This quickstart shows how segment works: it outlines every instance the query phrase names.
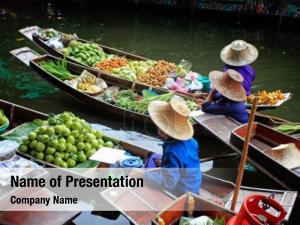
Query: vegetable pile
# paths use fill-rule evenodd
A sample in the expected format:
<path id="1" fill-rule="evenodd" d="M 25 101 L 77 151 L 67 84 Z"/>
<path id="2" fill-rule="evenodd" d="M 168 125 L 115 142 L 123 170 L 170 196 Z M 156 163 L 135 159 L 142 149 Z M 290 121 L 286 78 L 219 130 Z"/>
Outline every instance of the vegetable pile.
<path id="1" fill-rule="evenodd" d="M 22 140 L 22 143 L 19 148 L 19 152 L 27 153 L 40 160 L 44 160 L 50 163 L 52 163 L 60 167 L 69 168 L 74 167 L 78 164 L 83 163 L 101 147 L 101 146 L 114 147 L 114 143 L 110 141 L 106 142 L 102 139 L 103 135 L 102 133 L 91 128 L 87 122 L 75 116 L 69 112 L 64 112 L 64 113 L 49 117 L 49 119 L 45 121 L 39 120 L 38 122 L 40 126 L 36 129 L 28 134 L 26 138 Z"/>
<path id="2" fill-rule="evenodd" d="M 4 113 L 2 109 L 0 109 L 0 127 L 6 124 L 7 124 L 8 120 Z"/>
<path id="3" fill-rule="evenodd" d="M 160 87 L 164 85 L 166 80 L 168 77 L 169 73 L 174 72 L 176 71 L 177 67 L 175 64 L 166 62 L 166 61 L 161 60 L 147 71 L 147 72 L 139 77 L 139 81 L 140 81 L 148 85 L 155 87 Z"/>
<path id="4" fill-rule="evenodd" d="M 77 61 L 86 65 L 92 66 L 96 63 L 105 59 L 109 56 L 104 53 L 104 52 L 102 48 L 96 44 L 84 43 L 82 43 L 76 40 L 72 40 L 69 44 L 67 48 L 65 48 L 61 49 L 61 51 L 65 56 L 69 56 Z"/>
<path id="5" fill-rule="evenodd" d="M 65 58 L 63 59 L 54 61 L 50 60 L 43 62 L 40 64 L 41 68 L 45 70 L 58 78 L 62 80 L 68 80 L 76 78 L 78 76 L 73 75 L 68 71 L 67 66 L 67 62 Z"/>
<path id="6" fill-rule="evenodd" d="M 95 65 L 96 68 L 100 68 L 98 69 L 111 73 L 113 69 L 125 66 L 128 64 L 128 60 L 125 58 L 116 57 L 114 58 L 108 59 L 101 61 L 97 62 Z"/>
<path id="7" fill-rule="evenodd" d="M 151 95 L 148 96 L 144 94 L 143 97 L 140 96 L 135 93 L 131 90 L 120 90 L 115 96 L 115 105 L 124 109 L 136 112 L 143 114 L 147 114 L 148 112 L 148 107 L 151 102 L 157 100 L 168 102 L 175 96 L 173 93 L 169 93 L 165 94 L 151 96 Z M 187 100 L 187 105 L 192 112 L 198 108 L 196 103 L 190 100 Z"/>
<path id="8" fill-rule="evenodd" d="M 274 129 L 276 130 L 283 133 L 291 135 L 292 134 L 299 133 L 300 131 L 300 124 L 283 124 L 279 126 Z"/>
<path id="9" fill-rule="evenodd" d="M 269 105 L 271 106 L 276 105 L 279 100 L 284 100 L 285 98 L 284 94 L 279 90 L 271 92 L 268 92 L 264 90 L 263 91 L 259 91 L 256 95 L 251 95 L 247 97 L 247 103 L 248 103 L 252 104 L 256 96 L 257 98 L 258 96 L 258 104 L 261 105 Z"/>

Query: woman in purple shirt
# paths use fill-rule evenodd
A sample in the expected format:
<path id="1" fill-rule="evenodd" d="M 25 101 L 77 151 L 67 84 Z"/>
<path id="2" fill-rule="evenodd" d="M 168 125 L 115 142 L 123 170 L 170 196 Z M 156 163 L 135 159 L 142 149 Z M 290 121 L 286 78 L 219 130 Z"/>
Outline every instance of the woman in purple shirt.
<path id="1" fill-rule="evenodd" d="M 244 79 L 243 84 L 247 96 L 251 95 L 251 90 L 252 84 L 255 79 L 255 72 L 254 70 L 249 64 L 253 63 L 257 58 L 258 56 L 258 50 L 252 45 L 242 40 L 235 40 L 230 44 L 224 47 L 221 52 L 220 55 L 221 60 L 225 63 L 225 65 L 224 72 L 228 70 L 228 69 L 232 69 L 240 73 Z"/>

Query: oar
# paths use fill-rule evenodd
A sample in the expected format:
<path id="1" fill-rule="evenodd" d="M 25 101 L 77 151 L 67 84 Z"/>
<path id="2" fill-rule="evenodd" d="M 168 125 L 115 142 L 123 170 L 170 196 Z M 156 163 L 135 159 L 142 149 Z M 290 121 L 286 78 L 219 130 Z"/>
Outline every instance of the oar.
<path id="1" fill-rule="evenodd" d="M 247 131 L 244 143 L 243 148 L 241 159 L 239 167 L 238 175 L 236 181 L 236 186 L 234 192 L 233 198 L 231 206 L 231 210 L 235 210 L 236 205 L 239 193 L 240 188 L 242 181 L 243 178 L 245 165 L 247 160 L 249 145 L 251 137 L 252 131 L 252 127 L 254 119 L 256 113 L 257 105 L 257 98 L 255 98 L 251 109 L 250 117 L 248 123 Z"/>

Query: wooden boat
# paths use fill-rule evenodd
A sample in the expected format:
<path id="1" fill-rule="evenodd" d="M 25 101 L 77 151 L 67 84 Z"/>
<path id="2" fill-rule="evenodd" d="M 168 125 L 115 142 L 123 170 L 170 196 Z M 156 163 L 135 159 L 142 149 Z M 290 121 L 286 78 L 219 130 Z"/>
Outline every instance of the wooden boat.
<path id="1" fill-rule="evenodd" d="M 50 54 L 59 58 L 61 58 L 65 57 L 62 53 L 54 48 L 49 46 L 46 41 L 41 38 L 38 34 L 39 30 L 43 29 L 37 26 L 31 26 L 19 30 L 19 32 L 37 45 L 46 52 Z M 124 57 L 131 60 L 141 61 L 150 60 L 150 59 L 137 55 L 126 52 L 113 48 L 99 44 L 95 43 L 102 48 L 105 53 L 109 54 L 113 54 L 119 56 Z M 267 105 L 258 105 L 258 110 L 274 109 L 278 107 L 286 101 L 287 101 L 292 97 L 291 93 L 286 93 L 286 99 L 280 103 L 281 104 L 271 106 Z M 78 61 L 77 60 L 67 56 L 67 60 L 74 63 L 82 65 L 94 70 L 99 71 L 107 75 L 116 77 L 115 76 L 105 71 L 103 71 L 98 68 L 88 66 Z M 92 42 L 79 38 L 77 38 L 78 41 L 82 43 L 92 43 Z M 182 95 L 190 97 L 194 96 L 190 93 L 177 92 Z M 66 34 L 60 31 L 56 31 L 60 34 L 64 35 Z M 249 108 L 251 108 L 251 105 L 247 104 L 245 105 Z M 122 80 L 124 81 L 125 79 L 117 77 L 117 79 Z M 150 88 L 149 84 L 144 86 L 146 86 Z M 136 83 L 141 83 L 138 81 L 136 81 Z M 159 87 L 159 89 L 164 89 L 161 87 Z"/>
<path id="2" fill-rule="evenodd" d="M 210 201 L 215 202 L 221 206 L 225 208 L 229 208 L 232 199 L 233 193 L 235 186 L 233 183 L 220 179 L 204 174 L 203 175 L 203 182 L 202 187 L 200 191 L 200 195 L 204 198 Z M 37 118 L 42 119 L 47 119 L 48 117 L 46 114 L 36 111 L 2 100 L 0 100 L 0 107 L 9 118 L 11 123 L 10 124 L 9 130 L 15 129 L 17 127 L 27 122 L 29 122 Z M 278 201 L 285 207 L 288 212 L 287 219 L 288 219 L 292 211 L 297 196 L 297 192 L 276 190 L 263 189 L 247 187 L 242 187 L 240 193 L 236 209 L 238 210 L 244 198 L 250 194 L 262 194 L 266 196 L 273 194 Z M 139 156 L 144 159 L 147 159 L 152 152 L 151 151 L 133 144 L 129 142 L 131 141 L 125 142 L 122 141 L 121 143 L 125 149 L 134 155 Z M 55 167 L 54 165 L 37 159 L 29 155 L 17 152 L 22 156 L 30 159 L 38 163 L 47 167 Z M 103 164 L 99 166 L 107 167 L 107 165 Z M 144 199 L 144 195 L 141 195 L 140 199 Z M 110 138 L 117 139 L 112 137 Z"/>
<path id="3" fill-rule="evenodd" d="M 40 56 L 38 54 L 27 48 L 20 48 L 22 49 L 15 50 L 11 52 L 13 54 L 25 63 L 29 63 L 32 68 L 40 75 L 47 80 L 57 87 L 63 90 L 70 95 L 75 98 L 79 100 L 83 103 L 99 111 L 115 115 L 122 119 L 132 119 L 140 122 L 147 123 L 153 123 L 148 115 L 143 114 L 136 112 L 130 111 L 116 106 L 103 100 L 95 98 L 98 96 L 92 96 L 84 93 L 75 89 L 61 80 L 51 74 L 40 67 L 39 63 L 49 60 L 55 61 L 60 59 L 56 57 L 48 55 Z M 119 87 L 123 89 L 131 89 L 138 93 L 142 93 L 142 90 L 149 88 L 142 84 L 136 83 L 126 80 L 121 80 L 113 76 L 108 75 L 98 71 L 98 72 L 85 66 L 79 65 L 74 63 L 68 62 L 67 65 L 69 71 L 74 74 L 81 74 L 85 69 L 97 77 L 104 79 L 109 86 L 115 86 Z M 152 89 L 159 94 L 164 94 L 169 92 L 158 89 Z"/>
<path id="4" fill-rule="evenodd" d="M 191 193 L 187 193 L 175 200 L 170 206 L 156 214 L 156 218 L 152 220 L 152 225 L 159 225 L 162 223 L 166 225 L 172 225 L 179 224 L 181 217 L 188 217 L 189 210 L 191 212 L 193 217 L 196 218 L 202 216 L 207 216 L 213 219 L 219 218 L 217 219 L 223 219 L 225 223 L 232 217 L 236 215 L 233 211 L 221 208 L 221 207 L 198 196 Z M 192 198 L 194 202 L 194 207 L 188 210 L 188 204 L 189 198 Z"/>
<path id="5" fill-rule="evenodd" d="M 237 144 L 237 138 L 234 132 L 231 136 L 232 131 L 236 130 L 242 125 L 234 120 L 228 117 L 221 115 L 211 115 L 203 113 L 194 117 L 195 121 L 200 125 L 201 129 L 207 130 L 208 132 L 222 142 L 228 147 L 237 152 L 240 153 L 242 148 L 242 140 L 240 139 Z M 281 165 L 269 157 L 264 156 L 261 149 L 252 147 L 249 152 L 248 161 L 252 164 L 258 169 L 270 177 L 275 181 L 287 189 L 300 191 L 299 185 L 298 185 L 300 181 L 299 177 L 294 174 L 294 172 L 289 172 L 294 175 L 294 180 L 287 176 L 286 177 L 286 173 L 278 172 Z M 278 137 L 279 136 L 284 137 L 284 139 L 294 142 L 299 142 L 299 140 L 293 138 L 275 131 L 272 129 L 265 126 L 268 132 L 276 133 Z M 268 138 L 268 133 L 262 132 L 260 136 Z M 245 129 L 246 125 L 243 125 L 241 129 Z"/>
<path id="6" fill-rule="evenodd" d="M 300 158 L 298 159 L 298 163 L 296 167 L 290 169 L 281 162 L 281 159 L 285 158 L 291 161 L 291 158 L 296 156 L 289 153 L 291 151 L 279 151 L 271 150 L 272 148 L 283 144 L 294 143 L 300 152 L 300 140 L 276 131 L 266 126 L 259 123 L 254 123 L 252 130 L 252 134 L 249 151 L 250 157 L 255 158 L 257 162 L 263 166 L 268 170 L 273 172 L 277 176 L 289 182 L 289 185 L 295 190 L 300 191 Z M 230 139 L 231 143 L 238 148 L 241 149 L 246 136 L 247 125 L 243 125 L 238 127 L 232 131 Z"/>

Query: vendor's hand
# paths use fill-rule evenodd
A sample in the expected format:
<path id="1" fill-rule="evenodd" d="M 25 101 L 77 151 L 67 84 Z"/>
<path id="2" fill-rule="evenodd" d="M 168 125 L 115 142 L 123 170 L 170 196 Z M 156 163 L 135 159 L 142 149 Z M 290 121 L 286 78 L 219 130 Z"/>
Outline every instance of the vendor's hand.
<path id="1" fill-rule="evenodd" d="M 157 159 L 155 162 L 156 166 L 157 167 L 161 167 L 161 159 Z"/>
<path id="2" fill-rule="evenodd" d="M 205 93 L 201 92 L 199 93 L 195 93 L 193 96 L 194 98 L 199 99 L 205 99 L 208 95 L 208 93 Z"/>
<path id="3" fill-rule="evenodd" d="M 143 177 L 144 173 L 144 171 L 140 169 L 132 169 L 132 170 L 129 175 L 131 177 Z"/>

